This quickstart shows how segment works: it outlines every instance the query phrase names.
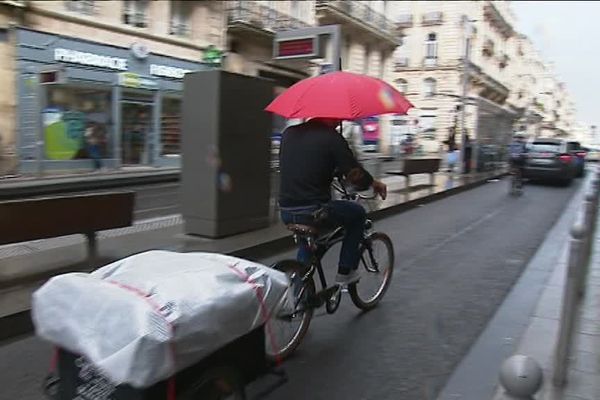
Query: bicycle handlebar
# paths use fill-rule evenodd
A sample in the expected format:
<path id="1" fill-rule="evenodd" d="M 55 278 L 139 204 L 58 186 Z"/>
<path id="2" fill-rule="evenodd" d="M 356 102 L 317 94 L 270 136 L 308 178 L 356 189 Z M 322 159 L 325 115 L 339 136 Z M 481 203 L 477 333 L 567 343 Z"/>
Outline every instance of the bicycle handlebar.
<path id="1" fill-rule="evenodd" d="M 360 193 L 356 192 L 348 192 L 343 182 L 338 177 L 337 180 L 332 183 L 332 187 L 338 192 L 341 193 L 343 198 L 349 200 L 354 200 L 358 199 L 367 200 L 372 200 L 376 198 L 378 194 L 374 193 L 370 195 L 364 195 Z"/>

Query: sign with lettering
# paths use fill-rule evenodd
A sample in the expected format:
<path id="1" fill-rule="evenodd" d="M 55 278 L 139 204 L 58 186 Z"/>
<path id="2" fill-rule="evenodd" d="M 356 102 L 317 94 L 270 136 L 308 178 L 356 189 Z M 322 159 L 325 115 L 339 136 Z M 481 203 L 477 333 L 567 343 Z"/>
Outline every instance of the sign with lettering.
<path id="1" fill-rule="evenodd" d="M 54 49 L 54 59 L 57 61 L 91 66 L 126 71 L 128 67 L 127 59 L 102 55 L 61 48 Z"/>
<path id="2" fill-rule="evenodd" d="M 162 65 L 150 64 L 150 75 L 165 77 L 169 78 L 182 79 L 187 72 L 193 72 L 190 70 Z"/>
<path id="3" fill-rule="evenodd" d="M 307 58 L 316 57 L 318 54 L 318 42 L 316 36 L 309 37 L 277 40 L 275 43 L 275 50 L 274 58 L 277 59 L 302 58 Z"/>
<path id="4" fill-rule="evenodd" d="M 156 89 L 158 86 L 156 81 L 131 72 L 118 73 L 119 77 L 119 85 L 125 87 L 133 88 L 150 89 Z"/>

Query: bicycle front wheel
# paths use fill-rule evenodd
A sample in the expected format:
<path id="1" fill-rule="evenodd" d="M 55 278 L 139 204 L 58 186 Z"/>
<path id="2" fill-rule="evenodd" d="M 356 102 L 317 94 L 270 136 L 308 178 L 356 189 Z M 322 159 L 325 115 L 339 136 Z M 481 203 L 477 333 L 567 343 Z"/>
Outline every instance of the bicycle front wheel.
<path id="1" fill-rule="evenodd" d="M 359 268 L 364 268 L 361 274 L 361 280 L 348 286 L 348 291 L 353 302 L 357 307 L 363 310 L 369 310 L 375 307 L 383 297 L 388 288 L 391 281 L 394 265 L 394 251 L 391 239 L 384 233 L 376 232 L 364 241 L 361 252 L 361 256 Z"/>
<path id="2" fill-rule="evenodd" d="M 312 277 L 302 280 L 308 269 L 301 263 L 294 260 L 286 260 L 277 263 L 271 267 L 287 274 L 290 281 L 291 296 L 285 296 L 275 314 L 271 318 L 267 327 L 267 341 L 266 346 L 267 354 L 272 360 L 288 358 L 300 344 L 308 329 L 312 318 L 314 309 L 308 304 L 310 299 L 315 297 L 315 286 Z"/>

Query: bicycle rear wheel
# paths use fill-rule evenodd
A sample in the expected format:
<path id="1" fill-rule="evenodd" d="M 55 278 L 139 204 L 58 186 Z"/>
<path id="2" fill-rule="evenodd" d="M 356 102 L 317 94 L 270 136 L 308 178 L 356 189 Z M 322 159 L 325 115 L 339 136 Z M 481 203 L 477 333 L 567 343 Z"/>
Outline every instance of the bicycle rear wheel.
<path id="1" fill-rule="evenodd" d="M 376 232 L 364 241 L 361 252 L 361 258 L 359 268 L 363 267 L 365 270 L 361 275 L 361 280 L 348 286 L 348 291 L 353 302 L 357 307 L 363 310 L 369 310 L 375 307 L 383 297 L 389 286 L 392 276 L 394 264 L 394 251 L 391 239 L 384 233 Z"/>
<path id="2" fill-rule="evenodd" d="M 292 354 L 302 341 L 309 327 L 313 314 L 313 308 L 308 305 L 308 300 L 315 297 L 315 286 L 312 277 L 302 280 L 308 268 L 296 260 L 286 260 L 277 263 L 270 267 L 287 274 L 290 281 L 291 296 L 285 296 L 275 315 L 270 320 L 267 329 L 266 347 L 267 355 L 272 359 L 286 359 Z"/>

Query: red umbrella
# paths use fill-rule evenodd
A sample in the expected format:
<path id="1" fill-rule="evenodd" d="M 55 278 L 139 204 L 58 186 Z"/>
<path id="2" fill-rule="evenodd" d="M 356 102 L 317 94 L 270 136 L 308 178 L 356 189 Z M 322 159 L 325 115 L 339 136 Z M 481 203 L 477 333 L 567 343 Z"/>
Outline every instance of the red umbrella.
<path id="1" fill-rule="evenodd" d="M 398 114 L 405 114 L 413 105 L 399 92 L 390 85 L 381 80 L 363 75 L 346 72 L 333 72 L 300 81 L 289 88 L 270 103 L 266 110 L 280 115 L 286 118 L 310 118 L 315 117 L 353 120 L 371 116 L 393 113 Z"/>

